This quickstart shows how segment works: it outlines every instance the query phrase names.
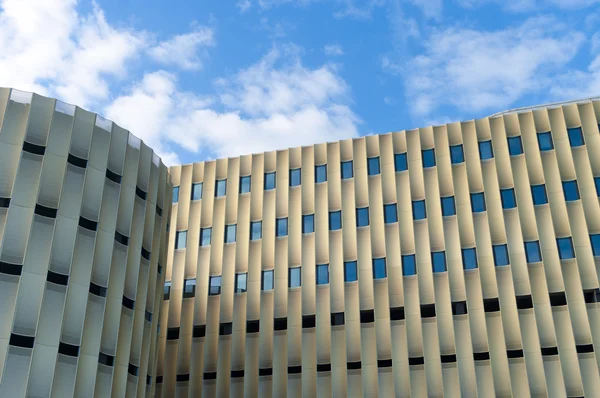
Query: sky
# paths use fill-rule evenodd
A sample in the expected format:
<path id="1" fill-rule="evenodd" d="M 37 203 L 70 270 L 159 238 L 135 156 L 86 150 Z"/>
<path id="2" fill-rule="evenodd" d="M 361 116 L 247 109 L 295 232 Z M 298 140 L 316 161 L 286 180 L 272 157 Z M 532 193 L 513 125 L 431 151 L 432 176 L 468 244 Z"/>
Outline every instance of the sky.
<path id="1" fill-rule="evenodd" d="M 57 98 L 101 114 L 140 137 L 170 165 L 226 157 L 477 118 L 512 108 L 600 95 L 600 0 L 147 0 L 0 0 L 0 86 L 11 87 Z"/>

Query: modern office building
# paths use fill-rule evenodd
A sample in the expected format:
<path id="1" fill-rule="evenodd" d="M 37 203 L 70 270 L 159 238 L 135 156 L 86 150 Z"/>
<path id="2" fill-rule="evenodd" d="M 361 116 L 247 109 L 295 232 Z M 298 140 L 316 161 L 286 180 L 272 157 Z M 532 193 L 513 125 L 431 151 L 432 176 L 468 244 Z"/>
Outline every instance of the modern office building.
<path id="1" fill-rule="evenodd" d="M 0 397 L 133 396 L 170 397 L 485 397 L 496 396 L 600 397 L 600 359 L 594 352 L 600 341 L 600 294 L 598 276 L 600 264 L 600 101 L 590 100 L 515 110 L 476 120 L 173 167 L 167 170 L 149 148 L 123 129 L 91 113 L 46 98 L 3 89 L 0 98 Z"/>

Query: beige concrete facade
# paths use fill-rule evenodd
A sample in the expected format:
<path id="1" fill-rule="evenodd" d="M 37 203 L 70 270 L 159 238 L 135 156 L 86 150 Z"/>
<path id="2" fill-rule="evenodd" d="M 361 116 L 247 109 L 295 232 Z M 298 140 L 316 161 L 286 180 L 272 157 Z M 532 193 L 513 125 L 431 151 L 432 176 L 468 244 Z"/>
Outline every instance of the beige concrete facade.
<path id="1" fill-rule="evenodd" d="M 39 96 L 0 88 L 0 397 L 46 396 L 265 397 L 492 397 L 600 397 L 599 359 L 594 348 L 600 341 L 600 294 L 598 276 L 600 261 L 600 102 L 589 101 L 525 110 L 484 119 L 174 167 L 168 172 L 148 147 L 119 127 L 91 113 Z"/>

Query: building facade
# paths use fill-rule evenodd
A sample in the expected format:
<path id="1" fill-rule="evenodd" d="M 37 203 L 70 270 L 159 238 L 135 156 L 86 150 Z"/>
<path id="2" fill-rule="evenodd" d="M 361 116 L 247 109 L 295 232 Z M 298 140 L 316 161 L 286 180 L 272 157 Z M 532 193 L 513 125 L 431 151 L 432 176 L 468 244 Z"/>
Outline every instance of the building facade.
<path id="1" fill-rule="evenodd" d="M 600 261 L 600 101 L 584 101 L 515 111 L 477 120 L 172 167 L 168 171 L 147 147 L 119 127 L 92 114 L 36 95 L 27 102 L 21 93 L 2 90 L 0 98 L 0 396 L 307 397 L 442 397 L 538 396 L 561 397 L 600 396 L 600 359 L 594 352 L 600 341 L 600 294 L 598 276 Z"/>

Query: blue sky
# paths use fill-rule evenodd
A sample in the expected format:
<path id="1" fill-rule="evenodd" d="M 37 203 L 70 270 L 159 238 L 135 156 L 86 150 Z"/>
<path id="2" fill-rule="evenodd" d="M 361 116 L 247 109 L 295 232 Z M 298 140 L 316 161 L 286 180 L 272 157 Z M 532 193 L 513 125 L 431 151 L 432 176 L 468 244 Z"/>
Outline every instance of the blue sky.
<path id="1" fill-rule="evenodd" d="M 482 117 L 509 108 L 600 95 L 600 0 L 235 0 L 229 1 L 147 0 L 0 0 L 0 85 L 50 95 L 100 113 L 147 141 L 169 164 L 236 155 Z"/>

